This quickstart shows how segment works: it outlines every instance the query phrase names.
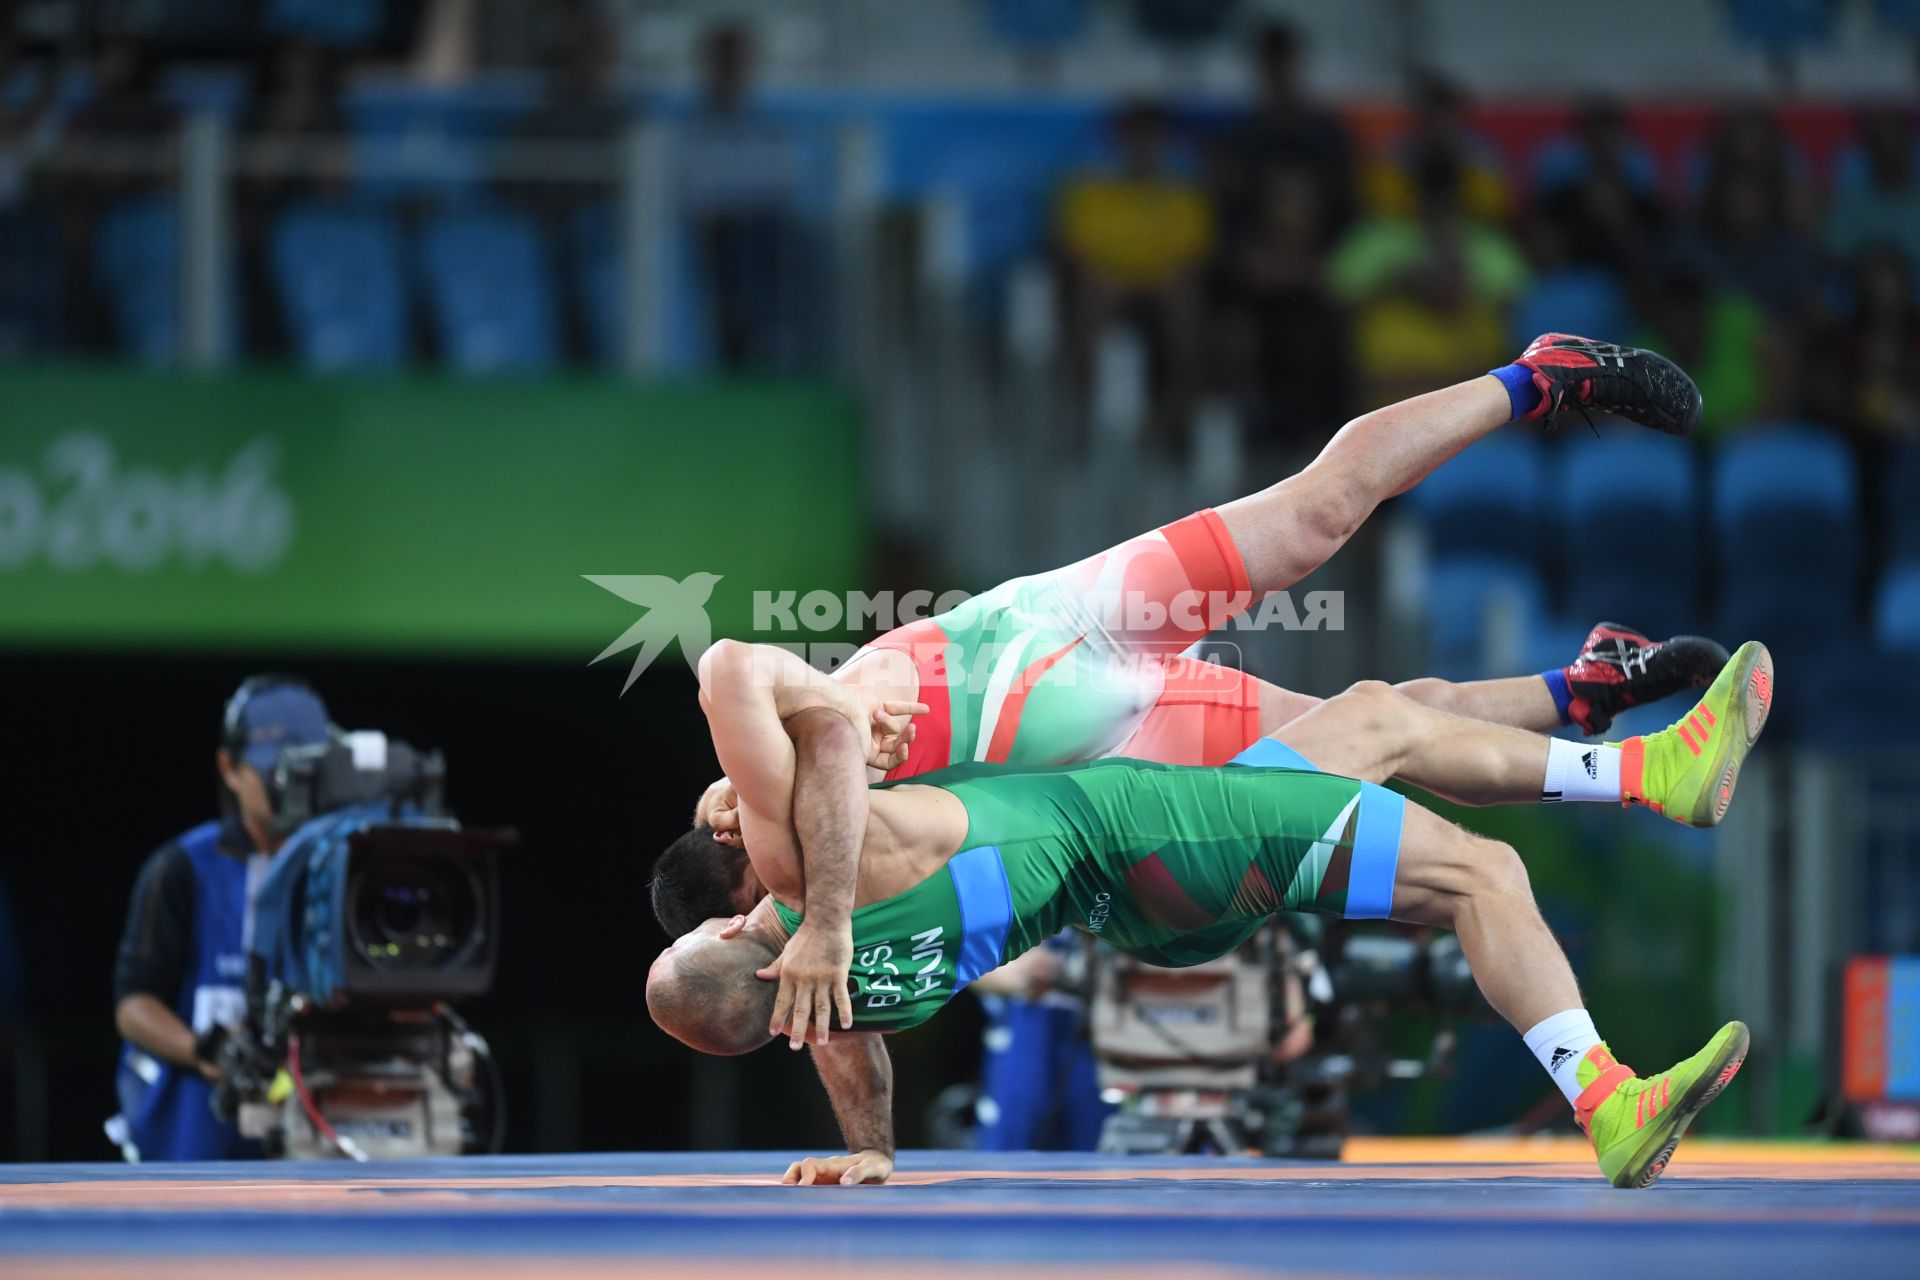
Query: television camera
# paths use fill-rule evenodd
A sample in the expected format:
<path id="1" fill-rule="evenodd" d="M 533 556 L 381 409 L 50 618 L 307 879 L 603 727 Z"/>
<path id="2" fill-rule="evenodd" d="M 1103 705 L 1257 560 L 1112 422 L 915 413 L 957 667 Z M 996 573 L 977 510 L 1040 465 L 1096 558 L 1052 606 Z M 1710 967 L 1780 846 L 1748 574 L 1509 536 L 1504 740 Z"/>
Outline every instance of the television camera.
<path id="1" fill-rule="evenodd" d="M 1290 916 L 1270 924 L 1235 951 L 1214 961 L 1180 970 L 1153 967 L 1086 940 L 1089 1026 L 1103 1093 L 1122 1102 L 1101 1133 L 1101 1150 L 1112 1153 L 1254 1153 L 1291 1157 L 1337 1158 L 1350 1122 L 1349 1101 L 1354 1091 L 1445 1072 L 1455 1043 L 1454 1019 L 1488 1012 L 1454 936 L 1392 926 L 1358 926 Z M 1428 1013 L 1438 1025 L 1424 1057 L 1393 1056 L 1383 1045 L 1382 1031 L 1388 1011 Z"/>
<path id="2" fill-rule="evenodd" d="M 498 1149 L 503 1130 L 502 1088 L 488 1045 L 449 1004 L 489 990 L 498 958 L 498 852 L 516 840 L 512 832 L 465 829 L 445 810 L 445 759 L 374 732 L 333 732 L 323 744 L 283 748 L 267 785 L 281 831 L 288 833 L 256 896 L 243 1019 L 210 1050 L 223 1069 L 213 1108 L 277 1157 L 407 1158 Z"/>

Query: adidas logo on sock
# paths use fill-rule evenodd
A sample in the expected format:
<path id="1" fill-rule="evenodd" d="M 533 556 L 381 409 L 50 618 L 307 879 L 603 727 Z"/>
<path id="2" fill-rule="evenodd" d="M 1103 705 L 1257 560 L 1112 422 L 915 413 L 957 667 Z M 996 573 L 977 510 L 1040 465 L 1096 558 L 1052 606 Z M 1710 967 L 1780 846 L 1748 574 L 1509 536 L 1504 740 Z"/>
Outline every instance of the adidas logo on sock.
<path id="1" fill-rule="evenodd" d="M 1555 1049 L 1550 1061 L 1549 1072 L 1558 1072 L 1564 1065 L 1578 1056 L 1574 1050 L 1564 1047 L 1560 1047 Z"/>
<path id="2" fill-rule="evenodd" d="M 1582 755 L 1582 762 L 1589 779 L 1597 779 L 1597 751 L 1589 750 Z"/>

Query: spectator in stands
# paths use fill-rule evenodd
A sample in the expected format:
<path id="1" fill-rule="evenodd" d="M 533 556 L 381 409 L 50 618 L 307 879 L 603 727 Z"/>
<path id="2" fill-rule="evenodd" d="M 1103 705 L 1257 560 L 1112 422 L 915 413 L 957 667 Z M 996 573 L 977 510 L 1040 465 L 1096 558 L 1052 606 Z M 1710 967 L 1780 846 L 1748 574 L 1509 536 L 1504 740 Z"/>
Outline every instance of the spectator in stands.
<path id="1" fill-rule="evenodd" d="M 1813 408 L 1821 419 L 1843 427 L 1869 452 L 1888 442 L 1920 440 L 1920 308 L 1916 308 L 1914 275 L 1908 261 L 1889 245 L 1866 253 L 1855 267 L 1852 312 L 1822 336 L 1814 349 Z"/>
<path id="2" fill-rule="evenodd" d="M 1324 171 L 1307 161 L 1281 159 L 1260 170 L 1257 204 L 1230 228 L 1219 266 L 1220 325 L 1231 386 L 1247 406 L 1246 416 L 1255 435 L 1287 449 L 1317 444 L 1346 417 L 1350 402 L 1349 336 L 1344 311 L 1331 295 L 1321 241 L 1330 195 L 1323 185 Z"/>
<path id="3" fill-rule="evenodd" d="M 242 131 L 250 148 L 274 172 L 247 176 L 250 192 L 268 206 L 294 196 L 337 192 L 344 182 L 346 120 L 341 107 L 341 71 L 336 55 L 315 39 L 296 39 L 275 48 L 261 74 L 262 95 L 242 121 Z"/>
<path id="4" fill-rule="evenodd" d="M 1570 263 L 1603 268 L 1629 280 L 1640 279 L 1651 271 L 1666 218 L 1654 188 L 1653 174 L 1618 105 L 1608 100 L 1593 100 L 1582 106 L 1566 168 L 1541 175 L 1536 200 L 1539 212 L 1552 225 Z"/>
<path id="5" fill-rule="evenodd" d="M 1118 111 L 1111 124 L 1119 162 L 1111 172 L 1081 174 L 1068 182 L 1059 203 L 1057 230 L 1067 275 L 1068 341 L 1082 379 L 1090 378 L 1094 348 L 1109 325 L 1122 323 L 1140 332 L 1152 354 L 1156 387 L 1150 430 L 1159 442 L 1177 446 L 1183 439 L 1196 385 L 1202 315 L 1200 279 L 1215 239 L 1214 207 L 1203 187 L 1180 172 L 1173 155 L 1175 139 L 1169 116 L 1158 105 L 1139 101 Z"/>
<path id="6" fill-rule="evenodd" d="M 1699 434 L 1709 435 L 1754 421 L 1770 398 L 1761 370 L 1769 351 L 1779 352 L 1785 344 L 1770 328 L 1764 311 L 1750 298 L 1717 285 L 1702 264 L 1677 255 L 1647 292 L 1642 309 L 1647 331 L 1634 336 L 1632 342 L 1659 350 L 1686 368 L 1701 388 L 1705 403 Z"/>
<path id="7" fill-rule="evenodd" d="M 1345 126 L 1335 114 L 1314 102 L 1307 94 L 1302 63 L 1301 38 L 1294 28 L 1278 22 L 1262 28 L 1253 47 L 1259 95 L 1253 111 L 1228 132 L 1218 153 L 1217 189 L 1226 222 L 1260 221 L 1268 194 L 1264 187 L 1275 169 L 1284 167 L 1309 179 L 1318 193 L 1314 244 L 1322 250 L 1331 245 L 1351 221 L 1355 207 L 1352 147 Z"/>
<path id="8" fill-rule="evenodd" d="M 1828 248 L 1839 257 L 1854 258 L 1878 245 L 1897 247 L 1908 263 L 1920 263 L 1920 184 L 1915 171 L 1916 138 L 1911 116 L 1903 109 L 1886 109 L 1864 115 L 1860 123 L 1860 138 L 1866 172 L 1836 193 L 1826 230 Z"/>
<path id="9" fill-rule="evenodd" d="M 1451 167 L 1457 174 L 1457 201 L 1466 216 L 1488 224 L 1503 222 L 1512 212 L 1512 196 L 1499 156 L 1492 146 L 1473 128 L 1468 117 L 1469 99 L 1459 85 L 1431 71 L 1415 75 L 1410 94 L 1411 119 L 1409 131 L 1394 147 L 1389 158 L 1369 167 L 1364 184 L 1365 201 L 1371 209 L 1390 215 L 1417 216 L 1424 193 L 1418 188 L 1422 174 L 1435 171 L 1431 163 Z"/>
<path id="10" fill-rule="evenodd" d="M 701 95 L 698 111 L 686 124 L 680 151 L 680 194 L 699 249 L 699 264 L 718 363 L 727 370 L 791 371 L 803 364 L 803 298 L 810 288 L 798 215 L 803 158 L 799 140 L 785 126 L 754 111 L 751 101 L 756 52 L 747 27 L 726 23 L 708 30 L 701 45 Z"/>
<path id="11" fill-rule="evenodd" d="M 1454 155 L 1437 148 L 1422 152 L 1412 176 L 1417 212 L 1411 217 L 1380 214 L 1359 225 L 1340 245 L 1329 269 L 1334 294 L 1355 308 L 1355 357 L 1367 402 L 1407 398 L 1419 387 L 1462 378 L 1495 365 L 1509 346 L 1505 310 L 1528 285 L 1528 269 L 1521 251 L 1500 228 L 1469 214 L 1464 193 L 1465 178 Z"/>
<path id="12" fill-rule="evenodd" d="M 1718 285 L 1746 294 L 1782 320 L 1819 309 L 1820 261 L 1816 246 L 1794 221 L 1787 186 L 1766 169 L 1722 157 L 1713 164 L 1701 199 L 1697 228 L 1691 236 L 1692 250 Z"/>
<path id="13" fill-rule="evenodd" d="M 590 5 L 577 5 L 569 9 L 559 26 L 557 67 L 540 106 L 526 117 L 516 132 L 520 141 L 608 144 L 618 138 L 627 120 L 617 81 L 620 53 L 619 31 L 600 10 Z"/>

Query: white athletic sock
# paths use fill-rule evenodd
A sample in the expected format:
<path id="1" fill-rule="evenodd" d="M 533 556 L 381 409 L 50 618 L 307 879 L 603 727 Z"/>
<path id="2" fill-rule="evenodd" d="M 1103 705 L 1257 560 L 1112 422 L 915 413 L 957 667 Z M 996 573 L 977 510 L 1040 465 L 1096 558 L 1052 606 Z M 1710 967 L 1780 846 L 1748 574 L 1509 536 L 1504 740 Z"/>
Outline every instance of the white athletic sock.
<path id="1" fill-rule="evenodd" d="M 1577 1066 L 1590 1049 L 1601 1042 L 1589 1013 L 1584 1008 L 1574 1008 L 1549 1016 L 1524 1034 L 1525 1043 L 1552 1078 L 1570 1104 L 1575 1102 L 1582 1090 L 1577 1081 Z"/>
<path id="2" fill-rule="evenodd" d="M 1622 800 L 1621 781 L 1621 749 L 1615 746 L 1582 744 L 1557 738 L 1548 739 L 1548 754 L 1542 794 L 1542 802 L 1599 802 L 1618 803 Z"/>

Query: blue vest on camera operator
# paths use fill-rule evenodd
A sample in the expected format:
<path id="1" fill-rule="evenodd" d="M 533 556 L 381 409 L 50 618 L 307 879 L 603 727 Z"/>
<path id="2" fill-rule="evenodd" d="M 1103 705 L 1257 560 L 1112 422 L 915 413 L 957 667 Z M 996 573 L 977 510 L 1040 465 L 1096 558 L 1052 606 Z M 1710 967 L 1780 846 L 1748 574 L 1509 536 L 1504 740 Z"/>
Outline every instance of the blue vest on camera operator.
<path id="1" fill-rule="evenodd" d="M 240 858 L 221 851 L 222 824 L 210 821 L 186 832 L 177 842 L 193 866 L 195 889 L 193 926 L 185 976 L 172 1009 L 198 1035 L 214 1026 L 236 1023 L 243 1015 L 246 951 L 250 933 L 250 880 L 265 871 L 265 855 Z M 250 1158 L 261 1155 L 259 1144 L 241 1138 L 235 1125 L 219 1120 L 209 1107 L 213 1087 L 195 1071 L 156 1059 L 132 1044 L 124 1044 L 116 1085 L 122 1112 L 110 1130 L 144 1160 L 198 1160 Z"/>

